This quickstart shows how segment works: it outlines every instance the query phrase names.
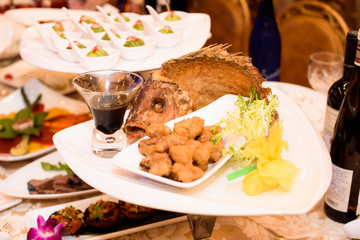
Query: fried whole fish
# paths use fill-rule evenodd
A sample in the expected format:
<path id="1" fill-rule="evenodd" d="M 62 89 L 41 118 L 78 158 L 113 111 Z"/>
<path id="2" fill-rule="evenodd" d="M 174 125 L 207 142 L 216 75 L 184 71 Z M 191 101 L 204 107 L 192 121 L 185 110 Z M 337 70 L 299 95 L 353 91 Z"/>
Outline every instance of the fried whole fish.
<path id="1" fill-rule="evenodd" d="M 141 88 L 131 107 L 130 113 L 125 123 L 125 131 L 128 138 L 128 142 L 132 143 L 144 136 L 146 127 L 153 123 L 164 123 L 170 120 L 184 115 L 207 105 L 226 94 L 231 94 L 249 96 L 250 88 L 254 89 L 261 99 L 265 98 L 270 94 L 270 89 L 262 87 L 262 83 L 265 79 L 261 75 L 256 67 L 253 66 L 249 57 L 242 56 L 238 53 L 228 53 L 227 48 L 231 46 L 227 44 L 218 44 L 209 46 L 195 52 L 190 53 L 179 58 L 169 60 L 163 63 L 161 69 L 152 71 L 150 75 L 150 79 Z"/>
<path id="2" fill-rule="evenodd" d="M 156 81 L 149 78 L 140 89 L 131 106 L 129 114 L 124 126 L 127 137 L 130 144 L 145 136 L 146 127 L 147 127 L 152 123 L 164 123 L 168 121 L 187 114 L 193 111 L 192 104 L 192 100 L 187 93 L 180 90 L 177 84 L 170 82 Z"/>
<path id="3" fill-rule="evenodd" d="M 245 56 L 241 56 L 240 53 L 228 53 L 226 49 L 231 46 L 227 44 L 218 44 L 209 46 L 195 52 L 190 53 L 179 58 L 169 60 L 163 63 L 161 69 L 152 72 L 152 78 L 157 80 L 173 82 L 179 85 L 181 91 L 187 91 L 194 100 L 193 108 L 196 110 L 207 105 L 226 94 L 240 94 L 247 97 L 249 96 L 250 88 L 254 89 L 260 98 L 263 99 L 269 95 L 270 89 L 261 87 L 265 80 L 261 75 L 256 67 L 252 65 L 251 58 Z"/>

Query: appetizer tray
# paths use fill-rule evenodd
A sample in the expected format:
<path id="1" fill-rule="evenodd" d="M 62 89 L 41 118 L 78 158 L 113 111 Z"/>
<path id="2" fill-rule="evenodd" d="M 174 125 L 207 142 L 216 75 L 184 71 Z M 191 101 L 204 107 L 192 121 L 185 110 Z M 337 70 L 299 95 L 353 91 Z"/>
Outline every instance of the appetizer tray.
<path id="1" fill-rule="evenodd" d="M 54 107 L 58 107 L 66 109 L 72 113 L 84 113 L 89 111 L 87 105 L 83 102 L 76 100 L 70 98 L 62 95 L 54 90 L 47 87 L 35 79 L 30 79 L 24 86 L 25 91 L 31 102 L 35 101 L 36 97 L 40 94 L 42 94 L 41 102 L 45 104 L 45 110 Z M 4 98 L 0 102 L 0 114 L 8 114 L 12 112 L 16 112 L 25 107 L 25 104 L 21 95 L 21 90 L 19 89 Z M 10 154 L 0 154 L 0 161 L 16 161 L 23 160 L 40 156 L 51 151 L 56 150 L 54 145 L 41 150 L 27 154 L 19 156 L 14 156 Z"/>
<path id="2" fill-rule="evenodd" d="M 73 236 L 68 236 L 62 237 L 63 240 L 67 240 L 74 239 L 78 240 L 83 239 L 109 239 L 149 229 L 163 226 L 187 220 L 186 216 L 182 214 L 172 212 L 158 211 L 152 216 L 148 219 L 143 220 L 139 221 L 132 221 L 123 219 L 119 222 L 118 226 L 113 229 L 106 231 L 96 233 L 84 230 Z M 32 227 L 37 227 L 37 223 L 36 221 L 38 216 L 41 215 L 46 219 L 54 212 L 64 208 L 71 205 L 83 211 L 92 203 L 94 203 L 100 199 L 112 201 L 118 201 L 118 200 L 106 195 L 101 195 L 103 196 L 94 197 L 82 200 L 59 205 L 41 209 L 36 210 L 28 212 L 25 216 L 26 225 L 28 230 Z"/>
<path id="3" fill-rule="evenodd" d="M 54 142 L 58 150 L 69 166 L 86 182 L 98 190 L 114 197 L 136 204 L 169 211 L 184 212 L 192 214 L 234 216 L 245 215 L 251 215 L 300 214 L 308 211 L 322 198 L 330 183 L 331 177 L 331 160 L 325 145 L 319 134 L 313 127 L 308 119 L 293 100 L 280 90 L 273 88 L 272 92 L 277 95 L 280 102 L 278 110 L 284 131 L 283 138 L 288 141 L 289 149 L 282 154 L 284 158 L 294 163 L 296 167 L 300 169 L 292 187 L 287 193 L 278 189 L 271 190 L 254 197 L 248 196 L 242 191 L 242 178 L 228 182 L 226 176 L 235 170 L 233 163 L 228 161 L 218 170 L 202 183 L 191 188 L 183 188 L 175 187 L 157 180 L 151 179 L 137 173 L 114 166 L 111 159 L 104 159 L 97 157 L 92 153 L 90 145 L 93 122 L 91 121 L 71 127 L 60 132 L 54 136 Z M 223 109 L 233 105 L 236 96 L 225 96 L 208 106 L 216 108 L 218 120 L 222 118 Z M 206 112 L 200 110 L 187 116 L 199 116 L 207 120 Z M 126 157 L 128 161 L 139 161 L 130 154 Z M 76 134 L 77 138 L 72 138 Z"/>
<path id="4" fill-rule="evenodd" d="M 206 42 L 210 34 L 210 19 L 209 15 L 200 13 L 188 13 L 188 26 L 185 28 L 182 41 L 174 47 L 162 48 L 156 48 L 153 54 L 146 58 L 139 60 L 126 60 L 122 57 L 120 57 L 119 61 L 113 68 L 130 71 L 144 71 L 159 68 L 163 62 L 172 58 L 176 58 L 193 51 L 199 50 Z M 22 36 L 20 44 L 20 56 L 26 61 L 38 67 L 45 69 L 59 72 L 76 73 L 80 73 L 94 69 L 85 68 L 77 62 L 72 62 L 66 61 L 56 53 L 51 51 L 47 48 L 42 40 L 40 35 L 34 25 L 25 30 Z M 151 15 L 143 15 L 139 18 L 149 22 L 153 21 Z M 99 12 L 95 12 L 93 13 L 100 14 Z"/>
<path id="5" fill-rule="evenodd" d="M 60 174 L 66 174 L 66 171 L 46 171 L 41 167 L 41 162 L 45 162 L 57 165 L 58 162 L 65 163 L 65 162 L 57 151 L 49 154 L 30 163 L 13 173 L 0 183 L 0 191 L 5 194 L 11 196 L 20 198 L 31 199 L 57 199 L 61 198 L 72 197 L 97 192 L 96 188 L 82 191 L 78 191 L 66 193 L 48 194 L 30 194 L 27 187 L 27 182 L 33 179 L 41 179 L 50 178 Z"/>

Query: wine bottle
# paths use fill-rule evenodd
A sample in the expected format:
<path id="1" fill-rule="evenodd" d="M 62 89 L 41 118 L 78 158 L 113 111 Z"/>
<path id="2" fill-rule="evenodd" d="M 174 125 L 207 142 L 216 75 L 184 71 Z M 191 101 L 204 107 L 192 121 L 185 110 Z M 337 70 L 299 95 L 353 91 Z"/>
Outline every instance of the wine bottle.
<path id="1" fill-rule="evenodd" d="M 344 62 L 344 69 L 342 78 L 333 83 L 333 84 L 328 91 L 327 99 L 327 103 L 325 115 L 325 121 L 323 134 L 323 138 L 329 150 L 330 150 L 330 144 L 333 133 L 335 122 L 337 118 L 340 107 L 345 95 L 348 84 L 353 72 L 354 68 L 354 64 L 357 42 L 357 31 L 353 30 L 348 32 L 346 40 L 346 44 Z"/>
<path id="2" fill-rule="evenodd" d="M 264 78 L 270 81 L 280 81 L 280 69 L 281 47 L 281 40 L 280 35 L 276 21 L 274 13 L 273 0 L 262 0 L 260 4 L 259 10 L 252 32 L 250 37 L 249 50 L 249 55 L 252 59 L 252 64 L 257 67 Z"/>
<path id="3" fill-rule="evenodd" d="M 346 223 L 355 219 L 360 213 L 359 193 L 360 187 L 360 41 L 358 40 L 356 53 L 354 70 L 343 101 L 340 108 L 338 117 L 335 124 L 334 133 L 330 151 L 333 172 L 330 186 L 325 196 L 324 210 L 328 217 L 338 222 Z M 359 38 L 360 30 L 357 34 Z"/>

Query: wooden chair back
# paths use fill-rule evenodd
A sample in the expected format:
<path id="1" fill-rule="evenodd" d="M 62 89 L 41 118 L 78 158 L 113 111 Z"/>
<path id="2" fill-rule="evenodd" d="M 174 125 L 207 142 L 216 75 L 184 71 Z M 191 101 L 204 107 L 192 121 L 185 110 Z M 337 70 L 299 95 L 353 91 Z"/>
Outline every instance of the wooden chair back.
<path id="1" fill-rule="evenodd" d="M 287 82 L 310 87 L 307 76 L 307 67 L 309 62 L 309 58 L 312 53 L 320 51 L 329 51 L 338 53 L 344 55 L 346 40 L 346 35 L 349 29 L 346 23 L 340 14 L 327 4 L 323 2 L 305 0 L 294 2 L 277 14 L 277 20 L 282 42 L 281 66 L 280 81 Z"/>
<path id="2" fill-rule="evenodd" d="M 217 43 L 230 43 L 232 46 L 227 50 L 230 52 L 241 52 L 245 55 L 248 55 L 248 51 L 249 37 L 251 29 L 250 20 L 250 12 L 246 0 L 195 0 L 193 1 L 189 1 L 189 12 L 200 12 L 209 14 L 211 21 L 211 36 L 207 42 L 206 45 Z"/>

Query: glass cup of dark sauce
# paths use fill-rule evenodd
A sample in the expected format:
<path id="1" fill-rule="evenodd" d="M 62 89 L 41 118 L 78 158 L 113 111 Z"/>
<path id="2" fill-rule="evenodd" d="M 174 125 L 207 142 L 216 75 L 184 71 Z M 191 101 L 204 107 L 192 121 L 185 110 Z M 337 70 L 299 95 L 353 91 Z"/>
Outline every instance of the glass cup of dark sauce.
<path id="1" fill-rule="evenodd" d="M 92 151 L 98 156 L 104 158 L 110 158 L 127 146 L 127 139 L 122 127 L 127 107 L 131 102 L 135 96 L 138 90 L 144 81 L 140 75 L 130 72 L 118 70 L 98 70 L 94 71 L 90 71 L 79 75 L 72 80 L 73 85 L 86 102 L 93 116 L 95 127 L 92 134 Z"/>

